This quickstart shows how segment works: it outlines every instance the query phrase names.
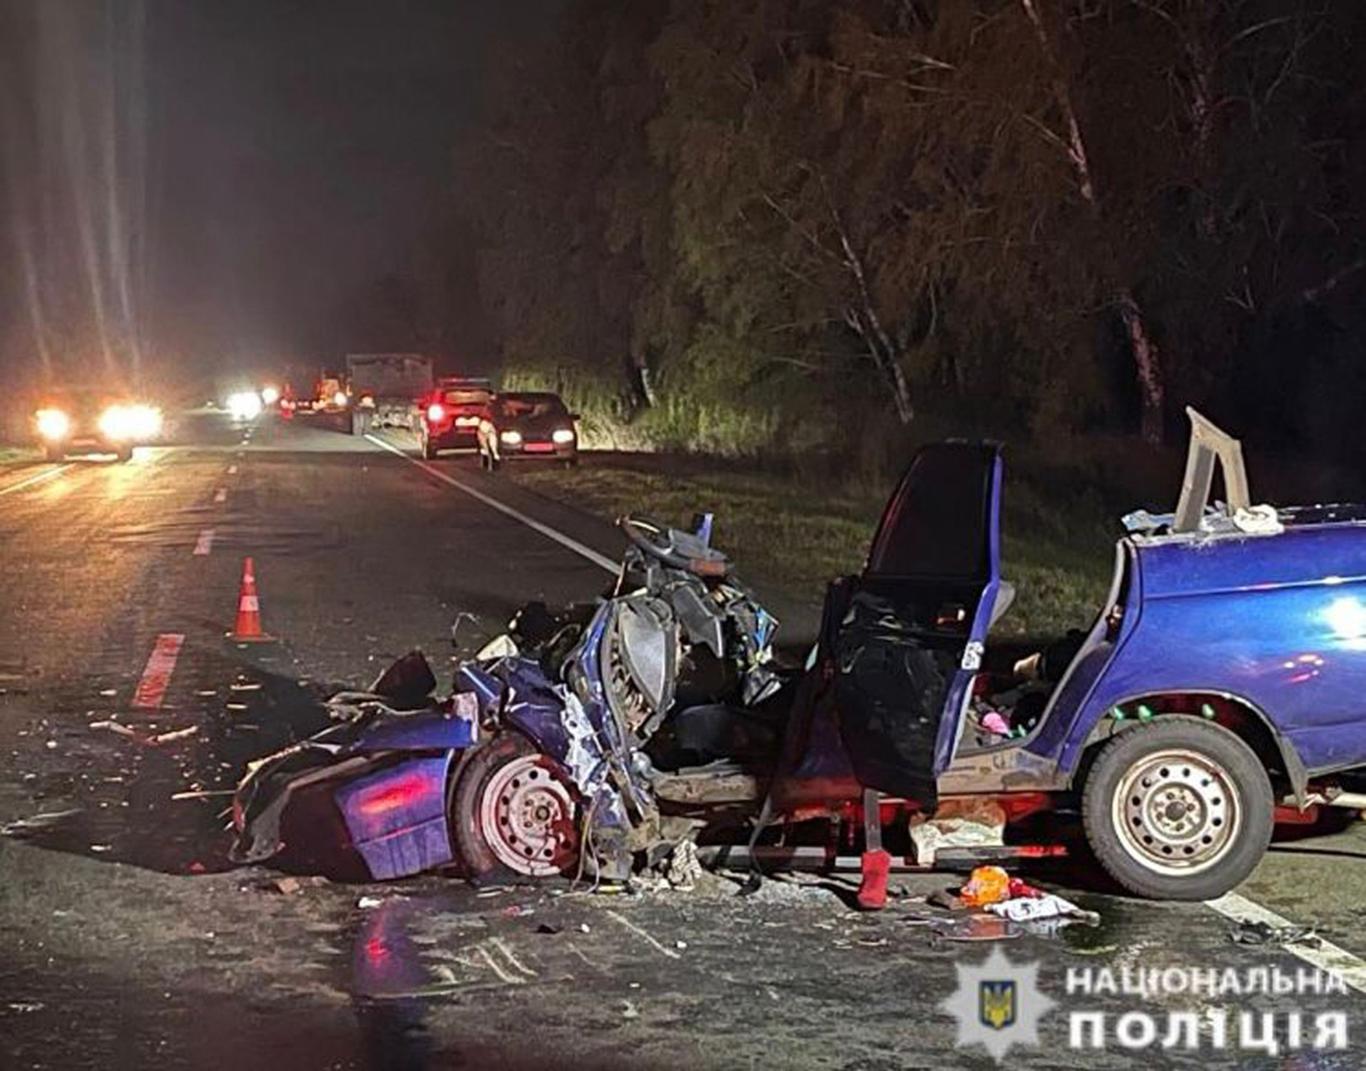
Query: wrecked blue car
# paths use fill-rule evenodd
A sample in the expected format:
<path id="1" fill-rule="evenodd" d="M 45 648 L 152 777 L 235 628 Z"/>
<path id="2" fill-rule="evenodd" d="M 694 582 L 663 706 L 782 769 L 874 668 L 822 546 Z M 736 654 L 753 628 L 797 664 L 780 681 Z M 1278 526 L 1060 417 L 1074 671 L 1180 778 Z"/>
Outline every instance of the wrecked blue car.
<path id="1" fill-rule="evenodd" d="M 291 842 L 286 825 L 299 797 L 327 794 L 369 876 L 382 880 L 454 863 L 475 877 L 538 877 L 591 872 L 593 877 L 626 878 L 636 856 L 662 841 L 651 756 L 671 751 L 688 759 L 707 747 L 772 754 L 776 747 L 782 679 L 771 664 L 776 622 L 734 577 L 728 559 L 709 545 L 709 517 L 693 532 L 670 529 L 636 517 L 620 521 L 629 543 L 616 585 L 595 603 L 552 612 L 537 602 L 522 608 L 503 634 L 455 672 L 454 693 L 441 703 L 429 698 L 436 684 L 423 657 L 415 652 L 396 663 L 365 693 L 342 693 L 328 702 L 339 724 L 251 765 L 235 797 L 233 859 L 246 863 L 270 858 Z M 318 828 L 304 828 L 301 839 L 318 841 Z"/>
<path id="2" fill-rule="evenodd" d="M 949 442 L 921 449 L 887 504 L 863 570 L 829 586 L 818 640 L 802 668 L 780 669 L 770 649 L 775 625 L 709 542 L 707 524 L 687 533 L 632 519 L 623 523 L 630 542 L 617 586 L 595 605 L 555 613 L 531 606 L 495 646 L 457 671 L 454 695 L 437 706 L 417 684 L 419 713 L 399 711 L 381 692 L 337 699 L 352 719 L 255 766 L 237 794 L 238 859 L 266 859 L 281 846 L 280 818 L 297 792 L 324 788 L 373 878 L 393 877 L 454 861 L 474 875 L 623 875 L 671 840 L 728 834 L 736 843 L 731 858 L 814 856 L 828 864 L 851 850 L 894 852 L 908 865 L 1047 854 L 1014 832 L 1050 812 L 1078 813 L 1092 854 L 1120 886 L 1145 898 L 1210 899 L 1230 890 L 1253 870 L 1270 840 L 1276 813 L 1366 805 L 1342 775 L 1366 765 L 1366 508 L 1273 508 L 1252 503 L 1239 443 L 1193 412 L 1186 476 L 1174 514 L 1127 516 L 1108 596 L 1089 626 L 1027 649 L 994 631 L 1015 594 L 1000 565 L 1003 458 L 996 444 Z M 954 827 L 972 826 L 971 847 L 954 846 Z M 1211 503 L 1215 475 L 1221 473 L 1225 502 Z"/>

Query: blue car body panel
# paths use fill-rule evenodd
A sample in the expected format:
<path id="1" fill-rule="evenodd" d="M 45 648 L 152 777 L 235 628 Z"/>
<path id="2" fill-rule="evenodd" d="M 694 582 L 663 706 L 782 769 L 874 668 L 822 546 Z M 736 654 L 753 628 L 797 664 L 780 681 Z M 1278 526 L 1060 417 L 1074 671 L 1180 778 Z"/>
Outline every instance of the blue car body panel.
<path id="1" fill-rule="evenodd" d="M 410 759 L 345 783 L 335 790 L 334 799 L 354 844 L 375 880 L 384 880 L 410 875 L 451 862 L 454 856 L 449 834 L 446 807 L 448 778 L 455 753 L 449 750 Z"/>
<path id="2" fill-rule="evenodd" d="M 1310 528 L 1290 527 L 1276 535 L 1213 535 L 1202 537 L 1162 537 L 1136 543 L 1136 588 L 1142 594 L 1136 623 L 1117 645 L 1099 679 L 1077 709 L 1056 754 L 1063 768 L 1073 770 L 1092 725 L 1117 705 L 1146 694 L 1169 692 L 1221 694 L 1240 700 L 1258 713 L 1310 774 L 1366 765 L 1366 528 L 1352 523 Z M 1059 704 L 1053 718 L 1062 721 L 1068 708 Z"/>

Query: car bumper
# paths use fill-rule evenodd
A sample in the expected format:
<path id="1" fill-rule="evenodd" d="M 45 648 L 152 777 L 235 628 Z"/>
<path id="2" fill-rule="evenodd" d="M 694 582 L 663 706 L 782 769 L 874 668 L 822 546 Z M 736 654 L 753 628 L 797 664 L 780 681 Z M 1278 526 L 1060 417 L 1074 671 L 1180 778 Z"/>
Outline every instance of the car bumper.
<path id="1" fill-rule="evenodd" d="M 439 449 L 473 448 L 478 446 L 478 435 L 477 428 L 450 428 L 440 431 L 435 431 L 429 428 L 426 432 L 429 442 Z"/>
<path id="2" fill-rule="evenodd" d="M 532 442 L 513 445 L 505 443 L 499 444 L 499 457 L 503 460 L 572 460 L 576 458 L 578 451 L 576 443 L 567 444 L 539 443 Z"/>

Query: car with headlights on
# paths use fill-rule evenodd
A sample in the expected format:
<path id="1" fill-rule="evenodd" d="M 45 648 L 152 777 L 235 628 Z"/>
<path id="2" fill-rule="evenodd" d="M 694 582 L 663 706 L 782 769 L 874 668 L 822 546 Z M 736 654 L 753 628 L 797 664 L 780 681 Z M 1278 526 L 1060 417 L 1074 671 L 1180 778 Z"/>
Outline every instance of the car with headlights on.
<path id="1" fill-rule="evenodd" d="M 162 434 L 163 416 L 157 407 L 117 393 L 96 391 L 76 391 L 50 399 L 34 414 L 34 429 L 47 460 L 59 460 L 70 454 L 82 452 L 114 453 L 122 462 L 130 459 L 135 446 L 154 442 Z"/>
<path id="2" fill-rule="evenodd" d="M 576 465 L 578 456 L 577 415 L 570 412 L 557 394 L 546 392 L 513 392 L 496 394 L 488 406 L 478 428 L 478 447 L 482 467 L 494 472 L 505 461 L 511 459 L 540 459 L 557 461 L 566 466 Z"/>

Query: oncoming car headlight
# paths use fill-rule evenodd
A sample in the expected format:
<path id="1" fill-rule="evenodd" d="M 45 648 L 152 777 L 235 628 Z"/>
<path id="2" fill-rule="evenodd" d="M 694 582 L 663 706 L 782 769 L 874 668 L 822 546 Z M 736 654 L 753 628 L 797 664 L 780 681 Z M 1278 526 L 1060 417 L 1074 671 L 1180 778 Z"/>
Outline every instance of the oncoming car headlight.
<path id="1" fill-rule="evenodd" d="M 522 437 L 521 433 L 515 430 L 507 430 L 500 433 L 500 441 L 508 445 L 518 445 L 522 443 Z"/>
<path id="2" fill-rule="evenodd" d="M 573 430 L 569 428 L 558 428 L 553 431 L 552 435 L 552 439 L 555 444 L 566 445 L 574 442 L 575 434 Z"/>
<path id="3" fill-rule="evenodd" d="M 71 425 L 70 419 L 65 412 L 58 409 L 47 408 L 36 412 L 36 421 L 38 433 L 44 438 L 50 440 L 62 439 L 68 435 Z"/>
<path id="4" fill-rule="evenodd" d="M 260 396 L 254 391 L 243 391 L 231 395 L 227 400 L 227 407 L 233 419 L 244 420 L 253 419 L 261 413 L 262 405 Z"/>
<path id="5" fill-rule="evenodd" d="M 113 441 L 139 441 L 155 437 L 161 431 L 162 419 L 160 412 L 152 406 L 137 404 L 109 406 L 99 417 L 98 426 L 102 435 Z"/>

